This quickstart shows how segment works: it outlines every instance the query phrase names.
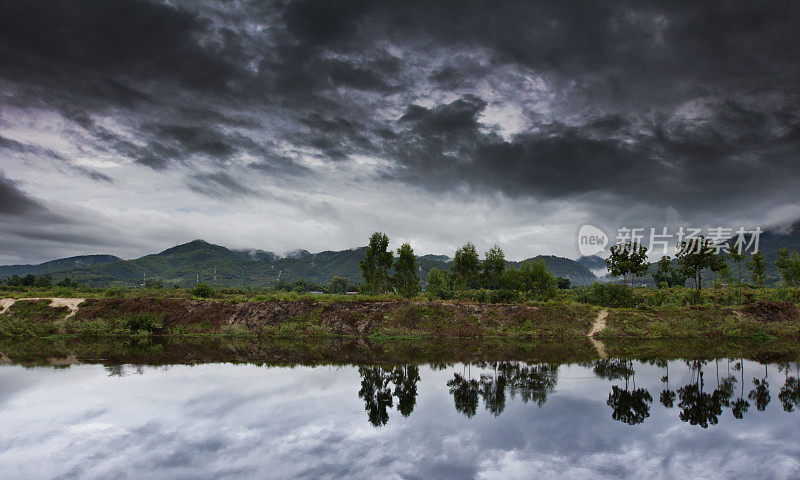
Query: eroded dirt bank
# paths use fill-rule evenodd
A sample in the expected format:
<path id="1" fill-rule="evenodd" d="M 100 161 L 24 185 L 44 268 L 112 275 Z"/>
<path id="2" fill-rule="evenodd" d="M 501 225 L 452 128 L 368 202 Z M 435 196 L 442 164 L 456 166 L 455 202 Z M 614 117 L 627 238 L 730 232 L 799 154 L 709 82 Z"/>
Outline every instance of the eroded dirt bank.
<path id="1" fill-rule="evenodd" d="M 416 302 L 324 302 L 302 301 L 234 302 L 197 300 L 163 299 L 87 299 L 73 318 L 75 322 L 114 318 L 127 315 L 155 314 L 164 316 L 162 330 L 207 333 L 246 331 L 280 334 L 302 333 L 344 335 L 348 336 L 433 334 L 438 336 L 465 337 L 507 333 L 547 334 L 553 336 L 586 335 L 595 319 L 597 309 L 589 306 L 571 305 L 496 305 Z"/>
<path id="2" fill-rule="evenodd" d="M 491 337 L 523 339 L 588 337 L 594 343 L 614 338 L 660 339 L 665 338 L 738 338 L 768 341 L 775 337 L 800 342 L 800 310 L 790 303 L 758 303 L 737 308 L 709 306 L 697 307 L 645 307 L 634 309 L 605 309 L 588 305 L 571 303 L 515 304 L 510 305 L 396 301 L 265 301 L 257 302 L 136 297 L 119 299 L 74 299 L 70 302 L 47 299 L 17 299 L 0 316 L 0 336 L 80 336 L 205 335 L 214 334 L 288 338 L 308 338 L 337 336 L 395 338 L 480 338 Z"/>

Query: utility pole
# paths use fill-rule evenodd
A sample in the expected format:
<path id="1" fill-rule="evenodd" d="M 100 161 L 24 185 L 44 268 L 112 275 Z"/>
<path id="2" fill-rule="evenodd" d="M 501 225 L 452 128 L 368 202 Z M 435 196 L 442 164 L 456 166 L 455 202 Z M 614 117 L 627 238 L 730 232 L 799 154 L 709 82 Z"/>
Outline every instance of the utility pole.
<path id="1" fill-rule="evenodd" d="M 215 267 L 214 272 L 213 283 L 215 287 L 217 284 L 217 270 Z"/>

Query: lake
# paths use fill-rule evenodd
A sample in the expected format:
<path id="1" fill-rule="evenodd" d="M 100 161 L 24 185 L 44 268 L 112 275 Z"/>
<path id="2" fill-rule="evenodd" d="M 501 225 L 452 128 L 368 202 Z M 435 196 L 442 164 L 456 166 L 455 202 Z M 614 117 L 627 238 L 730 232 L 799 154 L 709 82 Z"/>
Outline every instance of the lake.
<path id="1" fill-rule="evenodd" d="M 649 360 L 599 359 L 571 364 L 508 361 L 407 364 L 267 366 L 249 363 L 203 363 L 166 365 L 77 363 L 75 358 L 51 359 L 52 366 L 19 365 L 6 356 L 0 374 L 0 478 L 51 478 L 249 478 L 255 479 L 320 478 L 408 479 L 637 478 L 800 478 L 800 387 L 797 362 L 762 363 L 734 358 L 695 360 Z"/>

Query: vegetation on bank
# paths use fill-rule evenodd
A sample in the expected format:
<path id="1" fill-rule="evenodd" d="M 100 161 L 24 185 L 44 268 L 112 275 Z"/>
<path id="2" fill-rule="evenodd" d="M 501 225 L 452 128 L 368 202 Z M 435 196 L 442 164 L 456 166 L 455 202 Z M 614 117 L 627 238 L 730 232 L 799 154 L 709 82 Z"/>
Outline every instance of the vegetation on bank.
<path id="1" fill-rule="evenodd" d="M 451 270 L 431 269 L 425 290 L 421 292 L 417 258 L 409 244 L 402 244 L 395 259 L 386 235 L 378 231 L 372 235 L 360 265 L 362 281 L 358 295 L 347 294 L 351 286 L 346 278 L 334 277 L 327 286 L 299 283 L 268 290 L 221 288 L 199 283 L 190 289 L 166 288 L 161 282 L 150 280 L 139 289 L 89 289 L 65 279 L 54 286 L 49 277 L 14 277 L 0 288 L 0 297 L 78 297 L 90 299 L 75 316 L 69 307 L 50 307 L 47 300 L 18 301 L 0 316 L 0 336 L 40 336 L 57 335 L 82 336 L 221 335 L 293 338 L 297 337 L 370 336 L 377 340 L 396 338 L 559 338 L 586 336 L 600 308 L 612 309 L 601 334 L 605 338 L 752 338 L 766 341 L 778 338 L 800 339 L 800 255 L 781 252 L 776 263 L 784 278 L 784 286 L 767 288 L 763 279 L 765 265 L 758 253 L 746 261 L 741 251 L 730 250 L 733 261 L 750 269 L 750 284 L 738 274 L 736 282 L 722 283 L 720 279 L 731 279 L 726 262 L 703 237 L 680 243 L 676 267 L 669 257 L 663 257 L 653 278 L 661 281 L 658 289 L 609 283 L 570 288 L 569 282 L 555 277 L 541 261 L 524 262 L 517 268 L 509 268 L 501 248 L 495 245 L 480 258 L 474 245 L 468 242 L 456 250 Z M 628 243 L 613 246 L 607 264 L 611 274 L 625 278 L 648 271 L 646 250 L 641 245 Z M 702 288 L 702 280 L 709 270 L 715 277 L 712 288 Z M 685 288 L 686 278 L 693 278 L 693 288 Z"/>
<path id="2" fill-rule="evenodd" d="M 185 298 L 142 297 L 87 299 L 72 316 L 68 307 L 51 307 L 48 300 L 19 300 L 0 316 L 0 337 L 156 337 L 209 336 L 257 337 L 262 339 L 356 337 L 369 338 L 373 341 L 456 339 L 500 339 L 515 340 L 585 338 L 603 309 L 590 304 L 564 301 L 493 305 L 489 304 L 390 300 L 382 301 L 235 301 L 231 299 L 204 300 Z M 718 305 L 688 306 L 669 305 L 607 308 L 606 327 L 597 336 L 603 339 L 736 338 L 767 342 L 782 339 L 797 341 L 800 337 L 800 310 L 797 305 L 787 302 L 757 302 L 749 305 L 735 307 Z"/>

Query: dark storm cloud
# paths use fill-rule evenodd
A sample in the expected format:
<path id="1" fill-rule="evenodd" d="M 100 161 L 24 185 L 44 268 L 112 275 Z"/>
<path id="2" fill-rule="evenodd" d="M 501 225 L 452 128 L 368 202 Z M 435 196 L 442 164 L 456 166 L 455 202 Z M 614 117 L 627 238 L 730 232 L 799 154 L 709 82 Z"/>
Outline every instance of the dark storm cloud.
<path id="1" fill-rule="evenodd" d="M 28 196 L 18 188 L 16 182 L 6 177 L 4 173 L 0 170 L 0 215 L 21 216 L 33 212 L 43 211 L 44 207 L 38 202 Z"/>
<path id="2" fill-rule="evenodd" d="M 800 6 L 797 2 L 581 1 L 337 1 L 241 2 L 72 1 L 54 2 L 19 0 L 0 4 L 0 100 L 10 107 L 32 112 L 56 112 L 71 126 L 69 141 L 88 156 L 97 154 L 160 171 L 181 171 L 190 190 L 221 200 L 269 194 L 268 189 L 248 188 L 247 175 L 307 181 L 306 191 L 335 180 L 302 159 L 309 158 L 339 166 L 359 155 L 380 159 L 369 181 L 420 186 L 433 195 L 462 191 L 520 199 L 571 199 L 596 194 L 613 204 L 646 203 L 657 207 L 702 210 L 710 217 L 746 201 L 762 210 L 792 198 L 800 173 L 795 157 L 800 145 L 800 48 L 794 38 L 800 26 Z M 111 181 L 111 175 L 79 166 L 64 151 L 0 138 L 0 148 L 61 161 L 93 179 Z"/>

